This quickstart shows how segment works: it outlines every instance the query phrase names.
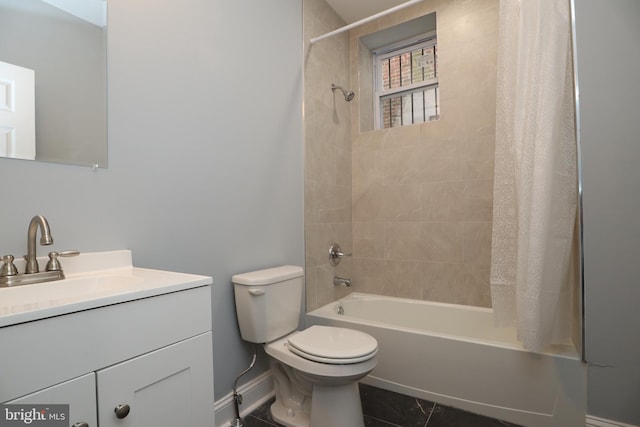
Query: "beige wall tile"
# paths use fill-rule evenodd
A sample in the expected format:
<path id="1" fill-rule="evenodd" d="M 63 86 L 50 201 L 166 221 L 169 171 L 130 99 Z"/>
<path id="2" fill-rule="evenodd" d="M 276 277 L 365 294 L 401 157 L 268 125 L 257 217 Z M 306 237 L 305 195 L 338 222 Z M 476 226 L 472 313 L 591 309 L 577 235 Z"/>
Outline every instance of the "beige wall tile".
<path id="1" fill-rule="evenodd" d="M 360 258 L 355 257 L 353 261 L 353 287 L 355 291 L 383 295 L 393 295 L 392 284 L 387 281 L 388 262 L 382 259 Z"/>
<path id="2" fill-rule="evenodd" d="M 331 244 L 337 240 L 337 233 L 338 225 L 329 223 L 320 223 L 316 224 L 305 224 L 306 258 L 309 259 L 314 260 L 314 265 L 321 265 L 329 262 L 328 259 L 328 251 Z"/>
<path id="3" fill-rule="evenodd" d="M 443 302 L 456 302 L 451 290 L 460 272 L 460 263 L 453 264 L 441 263 L 422 263 L 422 269 L 423 279 L 422 283 L 423 295 L 424 300 Z"/>
<path id="4" fill-rule="evenodd" d="M 491 222 L 463 222 L 461 224 L 463 239 L 463 262 L 466 264 L 481 264 L 486 266 L 490 265 L 491 257 L 491 242 L 492 226 Z"/>
<path id="5" fill-rule="evenodd" d="M 460 173 L 459 143 L 452 141 L 444 143 L 436 143 L 432 140 L 419 145 L 387 149 L 383 151 L 384 161 L 383 173 L 387 183 L 402 184 L 421 184 L 419 183 L 459 179 Z"/>
<path id="6" fill-rule="evenodd" d="M 458 271 L 458 275 L 457 280 L 452 283 L 451 290 L 451 302 L 459 304 L 491 307 L 491 301 L 489 281 L 489 265 L 473 264 L 464 264 Z"/>
<path id="7" fill-rule="evenodd" d="M 421 188 L 422 221 L 491 221 L 492 217 L 493 189 L 493 180 L 474 180 L 470 181 L 438 182 L 423 184 Z"/>
<path id="8" fill-rule="evenodd" d="M 352 167 L 352 175 L 353 199 L 357 199 L 362 194 L 374 186 L 384 184 L 384 153 L 380 150 L 375 150 L 361 150 L 353 154 Z"/>
<path id="9" fill-rule="evenodd" d="M 360 194 L 353 196 L 353 221 L 361 222 L 374 221 L 417 221 L 420 217 L 420 186 L 416 184 L 411 185 L 375 184 Z"/>
<path id="10" fill-rule="evenodd" d="M 438 262 L 461 263 L 463 258 L 461 226 L 457 223 L 451 222 L 437 222 L 433 223 L 411 222 L 404 223 L 394 222 L 385 224 L 385 258 L 393 260 L 415 260 L 429 262 Z"/>
<path id="11" fill-rule="evenodd" d="M 494 168 L 495 140 L 495 133 L 491 133 L 483 136 L 477 135 L 463 138 L 461 142 L 461 179 L 480 179 L 493 180 Z"/>
<path id="12" fill-rule="evenodd" d="M 384 232 L 385 227 L 383 222 L 353 222 L 353 251 L 358 257 L 365 258 L 375 258 L 380 259 L 384 258 L 385 236 Z"/>
<path id="13" fill-rule="evenodd" d="M 351 190 L 351 186 L 329 185 L 319 184 L 318 187 L 316 204 L 317 208 L 317 222 L 322 223 L 347 223 L 351 222 L 352 213 Z"/>
<path id="14" fill-rule="evenodd" d="M 330 244 L 341 239 L 350 246 L 352 241 L 351 220 L 352 215 L 351 190 L 352 183 L 351 140 L 351 107 L 340 94 L 334 94 L 331 90 L 331 83 L 348 86 L 350 74 L 349 34 L 338 35 L 309 47 L 308 39 L 326 33 L 345 24 L 323 0 L 303 0 L 305 50 L 304 66 L 305 78 L 304 113 L 305 147 L 305 233 L 307 310 L 312 310 L 342 295 L 344 291 L 334 289 L 333 277 L 336 273 L 335 268 L 329 264 L 328 253 Z"/>
<path id="15" fill-rule="evenodd" d="M 399 262 L 389 262 L 387 277 L 389 282 L 395 285 L 395 291 L 392 296 L 415 299 L 423 299 L 422 280 L 422 263 L 418 261 L 401 261 Z"/>
<path id="16" fill-rule="evenodd" d="M 433 0 L 420 3 L 396 14 L 360 27 L 343 36 L 327 39 L 307 49 L 305 61 L 305 229 L 307 260 L 307 307 L 309 311 L 353 291 L 483 306 L 491 305 L 488 282 L 493 194 L 493 162 L 495 139 L 495 84 L 498 0 Z M 371 83 L 371 70 L 358 66 L 369 54 L 358 50 L 358 37 L 436 10 L 437 14 L 441 104 L 440 121 L 372 132 L 371 101 L 360 88 Z M 339 19 L 323 0 L 304 0 L 305 37 L 322 34 L 340 26 Z M 328 245 L 335 240 L 355 255 L 334 268 L 328 264 Z M 350 104 L 329 89 L 332 82 L 356 91 L 356 97 Z M 353 289 L 332 286 L 334 274 L 351 277 Z"/>
<path id="17" fill-rule="evenodd" d="M 313 224 L 317 223 L 316 211 L 317 209 L 316 205 L 317 195 L 317 183 L 314 181 L 309 179 L 305 179 L 304 192 L 304 224 Z"/>

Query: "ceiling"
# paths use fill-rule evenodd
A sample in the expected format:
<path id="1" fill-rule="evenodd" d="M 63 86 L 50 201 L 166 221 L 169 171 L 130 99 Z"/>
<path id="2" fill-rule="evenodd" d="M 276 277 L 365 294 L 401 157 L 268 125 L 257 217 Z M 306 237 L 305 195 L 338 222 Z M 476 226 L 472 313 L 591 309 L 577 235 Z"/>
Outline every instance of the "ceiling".
<path id="1" fill-rule="evenodd" d="M 396 6 L 405 2 L 404 0 L 326 0 L 329 5 L 335 10 L 337 14 L 345 20 L 347 24 L 349 24 Z"/>
<path id="2" fill-rule="evenodd" d="M 106 26 L 106 21 L 107 17 L 106 12 L 106 0 L 42 0 L 45 2 L 72 15 L 98 26 L 102 27 Z"/>

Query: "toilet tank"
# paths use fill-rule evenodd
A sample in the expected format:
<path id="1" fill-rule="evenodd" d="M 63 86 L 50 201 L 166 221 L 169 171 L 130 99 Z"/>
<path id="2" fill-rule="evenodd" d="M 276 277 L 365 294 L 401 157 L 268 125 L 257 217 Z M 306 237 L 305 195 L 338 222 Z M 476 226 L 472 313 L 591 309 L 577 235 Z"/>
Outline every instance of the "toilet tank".
<path id="1" fill-rule="evenodd" d="M 234 285 L 235 300 L 238 322 L 243 340 L 255 343 L 263 343 L 270 342 L 287 334 L 297 329 L 302 306 L 302 293 L 304 282 L 304 272 L 302 267 L 296 266 L 282 266 L 236 275 L 231 278 Z"/>

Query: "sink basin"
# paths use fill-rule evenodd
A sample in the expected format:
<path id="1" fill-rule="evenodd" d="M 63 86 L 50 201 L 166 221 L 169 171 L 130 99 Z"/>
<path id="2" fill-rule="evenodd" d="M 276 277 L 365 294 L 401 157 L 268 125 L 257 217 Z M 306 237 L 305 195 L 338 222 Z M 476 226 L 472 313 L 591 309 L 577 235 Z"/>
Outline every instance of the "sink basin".
<path id="1" fill-rule="evenodd" d="M 131 263 L 131 255 L 129 251 L 116 251 L 102 253 L 82 254 L 69 264 L 69 270 L 64 265 L 66 279 L 48 282 L 4 288 L 0 288 L 0 327 L 103 306 L 211 284 L 211 277 L 133 267 Z"/>
<path id="2" fill-rule="evenodd" d="M 120 292 L 126 292 L 130 287 L 143 282 L 142 278 L 131 275 L 98 275 L 92 276 L 80 277 L 22 286 L 18 286 L 2 289 L 1 298 L 2 309 L 6 309 L 10 307 L 14 310 L 19 307 L 26 307 L 41 304 L 49 304 L 54 305 L 64 301 L 79 300 L 89 297 L 95 297 Z"/>

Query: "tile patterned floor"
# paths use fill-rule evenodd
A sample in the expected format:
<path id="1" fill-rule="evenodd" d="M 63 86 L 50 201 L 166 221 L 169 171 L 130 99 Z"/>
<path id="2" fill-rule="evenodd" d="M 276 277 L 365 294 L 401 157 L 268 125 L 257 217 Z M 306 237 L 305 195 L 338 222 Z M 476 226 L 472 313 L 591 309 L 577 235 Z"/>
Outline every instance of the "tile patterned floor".
<path id="1" fill-rule="evenodd" d="M 422 400 L 385 390 L 360 384 L 360 391 L 363 407 L 365 427 L 519 427 L 514 424 L 478 415 L 472 413 Z M 269 407 L 273 400 L 266 403 L 244 418 L 244 427 L 282 427 L 270 417 Z M 335 426 L 339 427 L 351 427 L 349 426 Z"/>

